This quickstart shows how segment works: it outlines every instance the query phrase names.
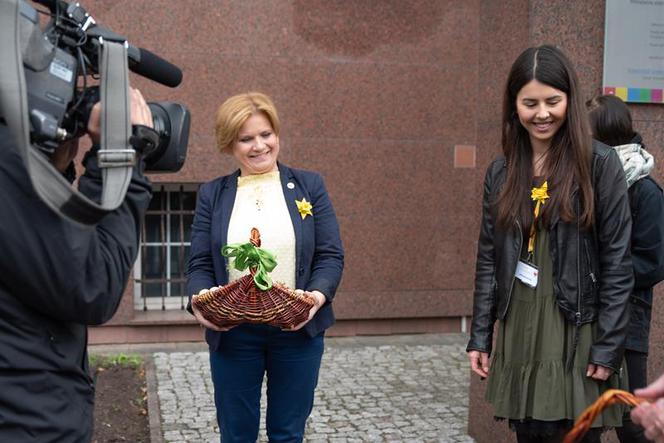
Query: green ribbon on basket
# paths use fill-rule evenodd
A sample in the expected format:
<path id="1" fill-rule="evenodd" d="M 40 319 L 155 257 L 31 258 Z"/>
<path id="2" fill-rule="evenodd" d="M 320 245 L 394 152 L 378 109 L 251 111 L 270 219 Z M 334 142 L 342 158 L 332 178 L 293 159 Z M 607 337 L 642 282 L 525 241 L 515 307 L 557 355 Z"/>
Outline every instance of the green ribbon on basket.
<path id="1" fill-rule="evenodd" d="M 226 257 L 234 258 L 232 265 L 236 270 L 243 271 L 250 267 L 256 270 L 253 276 L 253 280 L 258 288 L 263 291 L 269 290 L 272 286 L 272 280 L 269 274 L 276 266 L 277 264 L 275 255 L 248 242 L 243 244 L 230 244 L 222 247 L 221 254 Z"/>

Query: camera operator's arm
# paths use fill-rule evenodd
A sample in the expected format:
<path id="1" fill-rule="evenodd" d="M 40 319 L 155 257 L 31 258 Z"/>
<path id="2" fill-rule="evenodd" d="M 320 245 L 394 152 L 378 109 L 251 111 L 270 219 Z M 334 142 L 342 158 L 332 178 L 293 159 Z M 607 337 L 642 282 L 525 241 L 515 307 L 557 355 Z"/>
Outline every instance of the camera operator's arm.
<path id="1" fill-rule="evenodd" d="M 143 163 L 141 158 L 135 168 L 123 203 L 118 209 L 103 218 L 95 228 L 96 234 L 86 241 L 82 250 L 87 252 L 81 255 L 81 280 L 72 300 L 79 305 L 74 307 L 79 316 L 78 320 L 88 324 L 98 324 L 109 320 L 116 311 L 138 252 L 141 224 L 151 196 L 151 185 L 143 174 Z M 91 199 L 100 200 L 102 189 L 101 171 L 97 163 L 96 149 L 92 149 L 84 158 L 83 163 L 86 169 L 79 182 L 79 190 Z M 131 89 L 131 124 L 152 127 L 153 123 L 150 110 L 138 89 Z M 97 103 L 92 110 L 88 126 L 88 133 L 96 146 L 100 136 L 100 107 Z M 76 243 L 76 238 L 72 238 L 72 242 Z"/>
<path id="2" fill-rule="evenodd" d="M 3 209 L 0 224 L 0 292 L 8 291 L 14 296 L 5 302 L 24 305 L 52 319 L 87 324 L 98 324 L 110 319 L 118 306 L 137 253 L 141 221 L 150 200 L 151 185 L 143 175 L 141 163 L 135 167 L 124 202 L 95 226 L 84 226 L 62 218 L 48 208 L 37 196 L 32 187 L 21 159 L 5 128 L 0 128 L 0 186 L 4 190 L 0 195 L 0 205 Z M 80 181 L 80 188 L 83 193 L 97 200 L 102 191 L 101 175 L 94 150 L 87 154 L 83 162 L 87 169 Z M 151 118 L 144 101 L 137 92 L 132 92 L 132 123 L 152 126 Z M 99 119 L 99 113 L 94 111 L 91 119 Z"/>

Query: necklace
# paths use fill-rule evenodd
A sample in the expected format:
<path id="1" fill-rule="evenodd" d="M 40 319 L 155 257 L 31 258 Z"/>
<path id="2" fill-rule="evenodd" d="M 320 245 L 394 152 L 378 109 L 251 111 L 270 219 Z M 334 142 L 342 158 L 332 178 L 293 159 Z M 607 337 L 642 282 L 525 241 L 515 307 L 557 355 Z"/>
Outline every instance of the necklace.
<path id="1" fill-rule="evenodd" d="M 263 209 L 264 201 L 263 194 L 263 190 L 261 186 L 260 185 L 258 186 L 254 186 L 252 191 L 252 196 L 257 211 L 261 211 Z"/>
<path id="2" fill-rule="evenodd" d="M 244 191 L 243 199 L 247 204 L 254 208 L 253 210 L 258 212 L 264 209 L 269 209 L 269 199 L 273 186 L 280 186 L 279 175 L 279 171 L 274 171 L 262 174 L 256 174 L 238 177 L 238 187 L 242 187 Z"/>

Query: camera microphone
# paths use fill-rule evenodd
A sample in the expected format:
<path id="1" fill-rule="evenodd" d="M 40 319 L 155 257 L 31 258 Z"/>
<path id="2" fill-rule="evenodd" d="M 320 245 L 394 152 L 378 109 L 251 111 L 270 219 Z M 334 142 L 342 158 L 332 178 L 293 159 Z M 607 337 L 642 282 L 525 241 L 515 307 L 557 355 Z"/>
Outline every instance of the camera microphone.
<path id="1" fill-rule="evenodd" d="M 146 49 L 137 47 L 129 44 L 127 53 L 129 60 L 129 69 L 134 72 L 149 79 L 170 87 L 176 87 L 182 82 L 182 71 L 176 66 Z M 99 26 L 79 4 L 70 4 L 63 0 L 34 0 L 35 2 L 47 6 L 54 14 L 60 9 L 68 18 L 72 22 L 90 37 L 109 39 L 115 41 L 127 41 L 123 37 L 106 28 Z"/>
<path id="2" fill-rule="evenodd" d="M 169 87 L 176 87 L 182 82 L 182 71 L 176 66 L 146 49 L 138 47 L 128 44 L 127 54 L 128 60 L 128 66 L 131 71 L 152 80 Z M 127 41 L 124 37 L 117 34 L 110 30 L 100 26 L 94 25 L 86 32 L 89 37 L 108 39 L 116 41 Z"/>
<path id="3" fill-rule="evenodd" d="M 173 88 L 178 86 L 182 80 L 182 71 L 176 66 L 146 49 L 128 44 L 127 54 L 129 61 L 128 65 L 130 70 L 149 79 Z M 34 0 L 35 2 L 48 7 L 54 15 L 59 9 L 70 19 L 65 23 L 73 22 L 77 28 L 86 33 L 88 37 L 108 39 L 115 41 L 127 41 L 124 37 L 108 29 L 98 25 L 78 3 L 70 4 L 63 0 Z"/>
<path id="4" fill-rule="evenodd" d="M 130 45 L 128 51 L 129 65 L 129 69 L 133 72 L 166 86 L 172 87 L 176 87 L 182 82 L 182 71 L 176 66 L 146 49 L 142 48 L 134 47 Z"/>

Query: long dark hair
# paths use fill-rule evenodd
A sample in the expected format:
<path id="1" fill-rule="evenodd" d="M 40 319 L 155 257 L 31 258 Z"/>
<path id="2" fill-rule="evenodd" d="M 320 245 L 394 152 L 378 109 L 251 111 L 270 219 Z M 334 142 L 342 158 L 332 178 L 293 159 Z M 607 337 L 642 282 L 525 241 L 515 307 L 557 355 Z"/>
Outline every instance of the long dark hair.
<path id="1" fill-rule="evenodd" d="M 543 166 L 544 175 L 548 183 L 550 198 L 543 207 L 540 218 L 546 227 L 550 226 L 552 214 L 558 213 L 563 221 L 572 222 L 577 215 L 582 226 L 586 229 L 592 225 L 594 208 L 591 175 L 592 143 L 591 134 L 577 76 L 567 57 L 558 48 L 548 45 L 525 49 L 512 65 L 506 84 L 503 105 L 502 145 L 507 164 L 506 180 L 498 199 L 498 225 L 506 229 L 516 220 L 520 221 L 525 233 L 529 229 L 533 218 L 533 209 L 530 197 L 533 175 L 533 152 L 528 132 L 519 121 L 516 104 L 517 93 L 533 79 L 567 94 L 567 109 L 565 121 L 554 135 Z M 578 215 L 573 206 L 572 195 L 577 185 L 582 205 Z"/>
<path id="2" fill-rule="evenodd" d="M 594 138 L 610 146 L 615 146 L 624 145 L 630 143 L 636 135 L 632 125 L 632 119 L 628 106 L 619 98 L 612 95 L 601 95 L 593 98 L 586 103 L 589 113 L 589 117 L 592 133 Z"/>

